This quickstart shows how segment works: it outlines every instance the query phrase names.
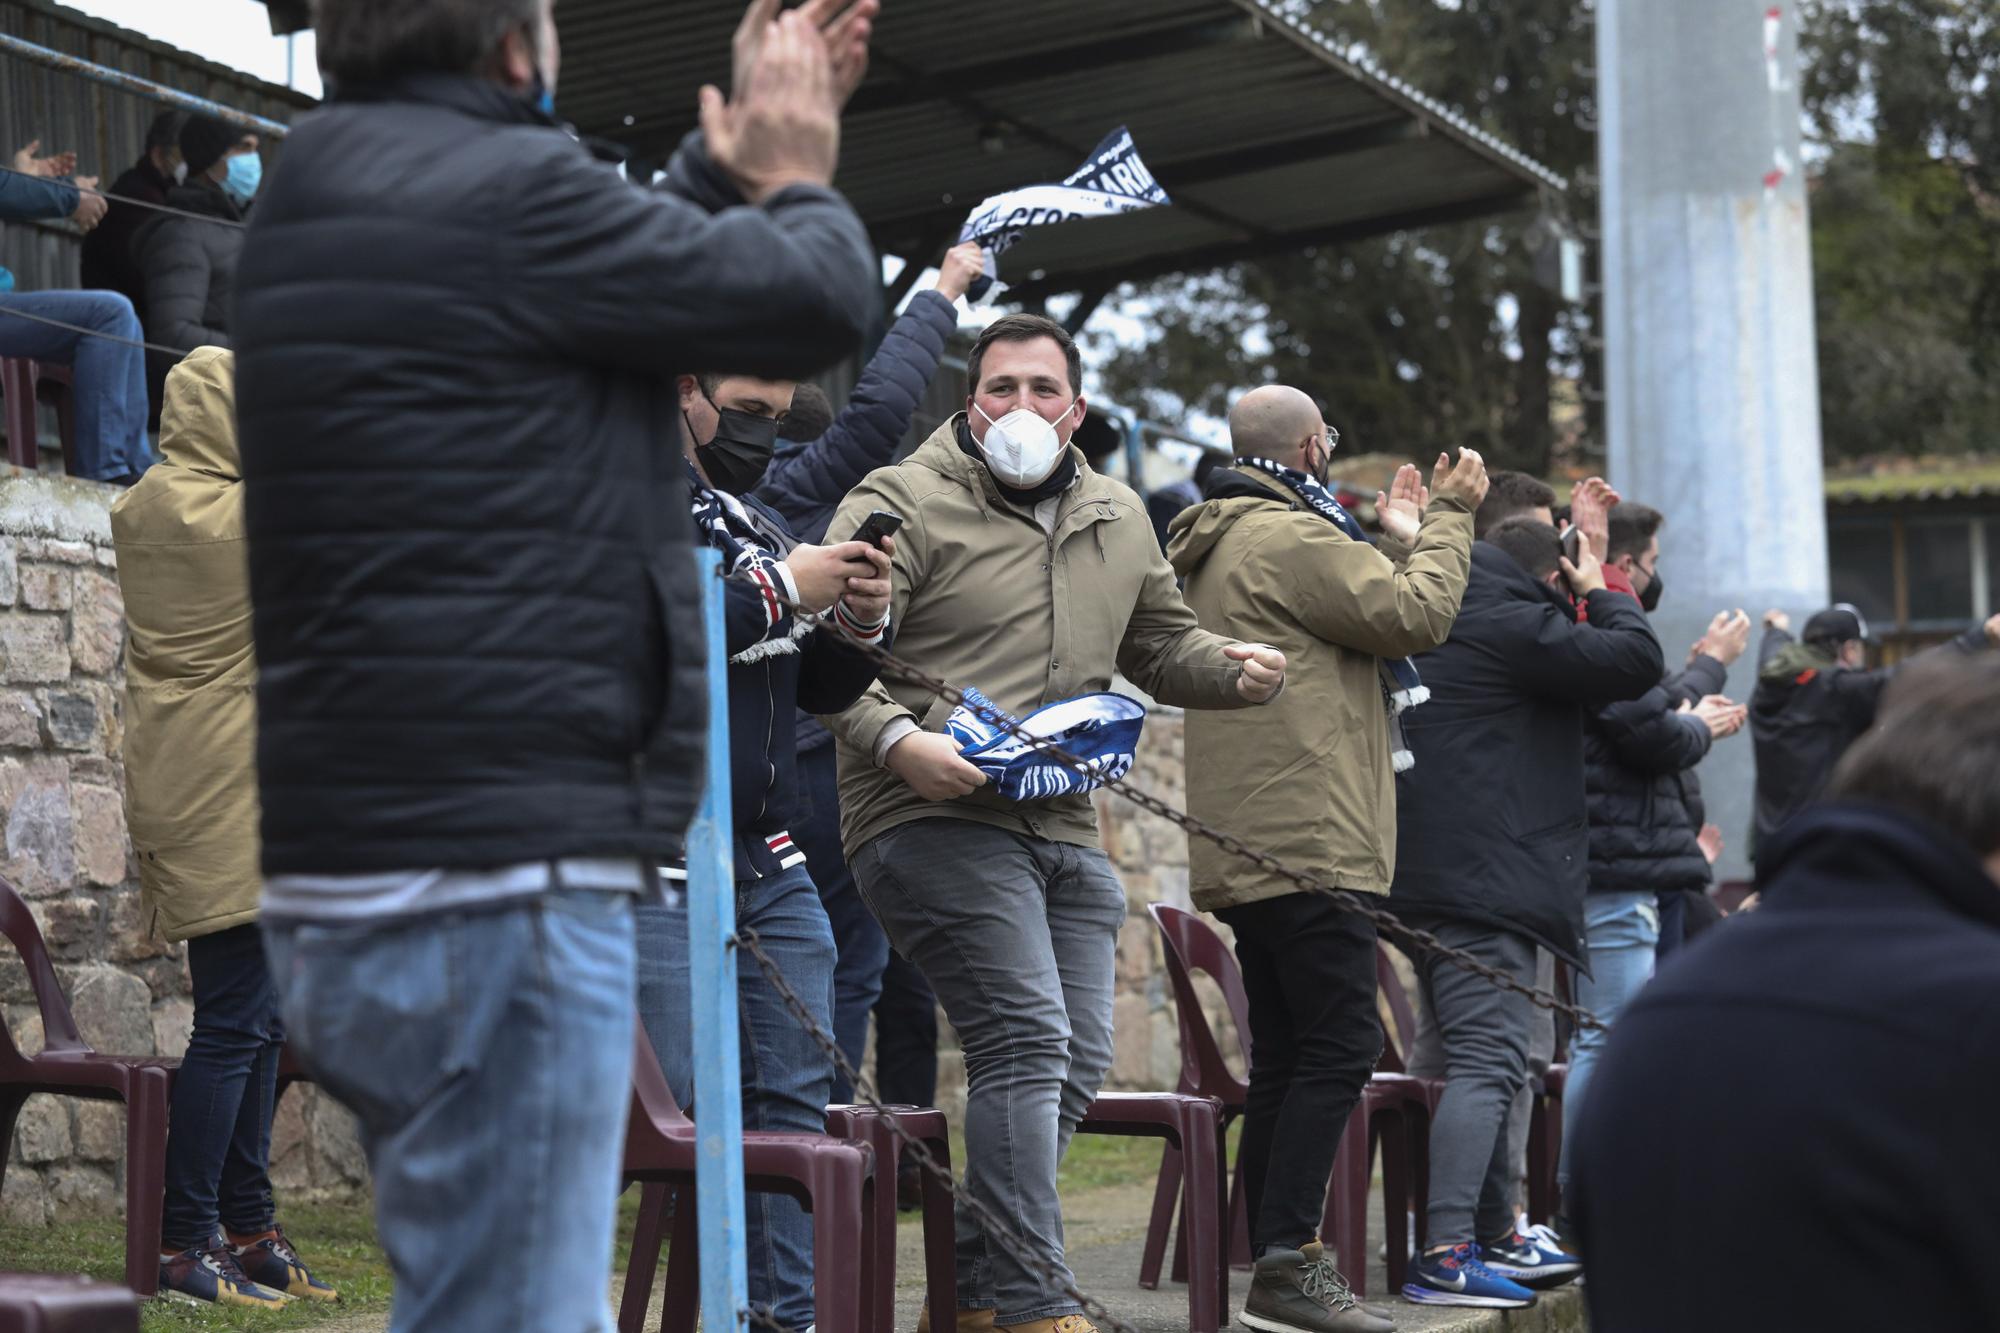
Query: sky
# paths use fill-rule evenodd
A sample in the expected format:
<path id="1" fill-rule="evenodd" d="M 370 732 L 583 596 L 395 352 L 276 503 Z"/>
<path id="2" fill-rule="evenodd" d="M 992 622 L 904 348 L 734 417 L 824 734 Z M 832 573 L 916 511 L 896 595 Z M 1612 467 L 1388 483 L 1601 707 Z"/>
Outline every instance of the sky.
<path id="1" fill-rule="evenodd" d="M 63 0 L 73 8 L 279 84 L 287 83 L 287 39 L 271 35 L 266 8 L 255 0 Z M 321 92 L 312 32 L 297 34 L 292 86 L 316 98 Z"/>

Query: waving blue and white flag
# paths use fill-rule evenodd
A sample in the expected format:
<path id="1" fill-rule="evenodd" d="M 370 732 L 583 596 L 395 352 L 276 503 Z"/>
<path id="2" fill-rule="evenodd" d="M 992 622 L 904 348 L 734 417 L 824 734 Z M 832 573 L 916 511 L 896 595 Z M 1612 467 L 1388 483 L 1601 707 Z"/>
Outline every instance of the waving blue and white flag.
<path id="1" fill-rule="evenodd" d="M 1088 159 L 1062 182 L 1031 185 L 983 200 L 971 213 L 961 231 L 959 242 L 978 241 L 986 251 L 986 278 L 967 295 L 980 300 L 997 275 L 996 256 L 1017 241 L 1025 229 L 1084 218 L 1103 217 L 1169 204 L 1171 199 L 1143 163 L 1128 131 L 1123 125 L 1105 137 Z"/>
<path id="2" fill-rule="evenodd" d="M 945 722 L 945 733 L 961 744 L 961 757 L 982 771 L 999 795 L 1014 800 L 1035 800 L 1090 791 L 1130 772 L 1144 723 L 1144 706 L 1131 698 L 1113 693 L 1095 693 L 1041 707 L 1017 724 L 1031 736 L 1083 761 L 1080 765 L 1068 764 L 1003 728 L 1015 721 L 973 688 L 963 689 L 964 700 Z"/>

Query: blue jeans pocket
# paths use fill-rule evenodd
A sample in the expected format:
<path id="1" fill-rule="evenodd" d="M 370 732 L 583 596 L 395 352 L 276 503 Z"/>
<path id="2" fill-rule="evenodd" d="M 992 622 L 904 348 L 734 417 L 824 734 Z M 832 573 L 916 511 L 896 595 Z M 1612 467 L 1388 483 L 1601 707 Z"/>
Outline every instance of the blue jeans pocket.
<path id="1" fill-rule="evenodd" d="M 353 1110 L 367 1129 L 380 1133 L 394 1130 L 472 1063 L 461 1047 L 465 1022 L 461 947 L 465 922 L 426 920 L 391 930 L 365 926 L 297 926 L 288 930 L 290 962 L 280 980 L 288 1029 L 302 1061 L 327 1091 Z"/>

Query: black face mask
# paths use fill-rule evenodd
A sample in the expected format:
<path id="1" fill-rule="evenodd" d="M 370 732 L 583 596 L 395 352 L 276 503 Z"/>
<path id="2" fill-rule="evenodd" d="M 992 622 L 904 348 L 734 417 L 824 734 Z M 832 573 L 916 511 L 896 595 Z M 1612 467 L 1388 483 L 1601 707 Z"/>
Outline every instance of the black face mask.
<path id="1" fill-rule="evenodd" d="M 1663 591 L 1663 579 L 1656 570 L 1650 574 L 1648 583 L 1644 591 L 1639 594 L 1639 601 L 1643 610 L 1650 614 L 1656 609 L 1660 602 Z"/>
<path id="2" fill-rule="evenodd" d="M 702 469 L 714 486 L 733 495 L 741 495 L 753 488 L 765 473 L 773 456 L 779 424 L 777 420 L 736 410 L 717 407 L 718 424 L 714 437 L 707 444 L 697 444 L 695 452 Z"/>

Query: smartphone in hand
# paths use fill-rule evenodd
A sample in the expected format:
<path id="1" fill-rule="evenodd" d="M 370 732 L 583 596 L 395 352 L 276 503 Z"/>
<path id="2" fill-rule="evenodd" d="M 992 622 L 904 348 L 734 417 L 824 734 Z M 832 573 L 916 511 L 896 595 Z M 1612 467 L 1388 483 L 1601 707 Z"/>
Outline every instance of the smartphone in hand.
<path id="1" fill-rule="evenodd" d="M 883 539 L 892 536 L 904 523 L 904 517 L 891 511 L 875 510 L 868 515 L 850 540 L 865 542 L 877 549 L 881 550 Z"/>

